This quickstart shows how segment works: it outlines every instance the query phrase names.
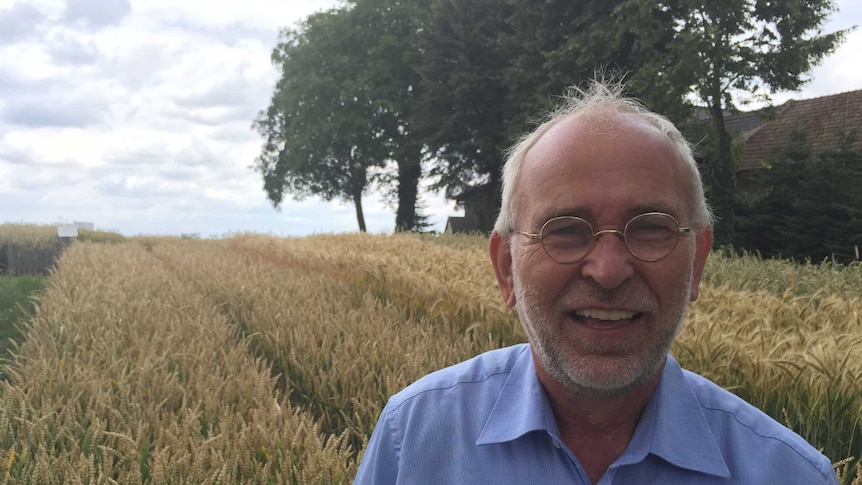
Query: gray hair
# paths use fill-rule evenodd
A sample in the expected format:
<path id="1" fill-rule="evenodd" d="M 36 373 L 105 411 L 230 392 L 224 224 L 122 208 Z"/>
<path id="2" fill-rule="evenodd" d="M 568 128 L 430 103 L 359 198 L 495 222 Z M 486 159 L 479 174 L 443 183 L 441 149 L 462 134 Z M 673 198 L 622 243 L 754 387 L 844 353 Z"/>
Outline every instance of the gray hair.
<path id="1" fill-rule="evenodd" d="M 508 236 L 515 228 L 515 213 L 517 205 L 517 180 L 527 154 L 543 135 L 562 120 L 579 115 L 594 115 L 600 117 L 609 113 L 620 113 L 636 115 L 656 128 L 668 138 L 681 157 L 686 163 L 690 193 L 693 197 L 693 218 L 691 225 L 700 231 L 713 223 L 713 215 L 706 201 L 701 176 L 695 161 L 691 145 L 669 119 L 647 109 L 639 100 L 623 96 L 625 85 L 618 81 L 597 80 L 592 81 L 586 90 L 572 86 L 563 97 L 561 104 L 547 115 L 543 122 L 534 130 L 524 136 L 507 152 L 502 178 L 502 205 L 493 230 L 503 236 Z"/>

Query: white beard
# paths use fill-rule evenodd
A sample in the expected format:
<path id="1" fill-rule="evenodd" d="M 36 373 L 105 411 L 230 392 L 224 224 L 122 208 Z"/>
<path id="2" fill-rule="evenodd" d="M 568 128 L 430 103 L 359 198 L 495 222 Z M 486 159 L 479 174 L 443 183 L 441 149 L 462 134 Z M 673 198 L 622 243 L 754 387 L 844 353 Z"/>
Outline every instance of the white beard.
<path id="1" fill-rule="evenodd" d="M 523 282 L 517 270 L 513 267 L 513 281 L 520 321 L 542 368 L 565 389 L 580 396 L 590 398 L 604 398 L 626 394 L 656 377 L 663 365 L 681 325 L 690 297 L 691 275 L 676 288 L 660 315 L 658 300 L 645 284 L 630 280 L 617 289 L 607 290 L 588 280 L 576 280 L 566 288 L 561 299 L 555 302 L 539 288 L 530 286 Z M 578 325 L 569 319 L 567 312 L 574 308 L 588 308 L 598 302 L 609 304 L 618 303 L 620 307 L 650 309 L 648 313 L 632 325 L 649 325 L 645 338 L 633 338 L 617 342 L 575 341 L 566 332 L 567 326 Z"/>

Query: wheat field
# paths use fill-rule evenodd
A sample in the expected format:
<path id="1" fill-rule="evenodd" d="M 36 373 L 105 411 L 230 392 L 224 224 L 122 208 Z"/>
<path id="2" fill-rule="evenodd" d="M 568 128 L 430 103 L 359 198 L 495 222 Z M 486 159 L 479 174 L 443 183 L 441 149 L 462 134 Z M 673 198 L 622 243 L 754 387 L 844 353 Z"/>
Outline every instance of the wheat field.
<path id="1" fill-rule="evenodd" d="M 502 304 L 487 254 L 487 239 L 480 236 L 439 236 L 350 234 L 287 238 L 254 235 L 199 241 L 170 238 L 135 238 L 109 245 L 78 241 L 66 249 L 11 361 L 3 363 L 9 381 L 0 382 L 0 483 L 350 484 L 366 441 L 387 398 L 422 375 L 490 349 L 525 341 L 514 313 Z M 842 484 L 862 485 L 858 464 L 862 446 L 862 266 L 802 265 L 715 253 L 708 265 L 699 301 L 693 304 L 673 352 L 683 365 L 734 391 L 800 433 L 835 461 Z"/>

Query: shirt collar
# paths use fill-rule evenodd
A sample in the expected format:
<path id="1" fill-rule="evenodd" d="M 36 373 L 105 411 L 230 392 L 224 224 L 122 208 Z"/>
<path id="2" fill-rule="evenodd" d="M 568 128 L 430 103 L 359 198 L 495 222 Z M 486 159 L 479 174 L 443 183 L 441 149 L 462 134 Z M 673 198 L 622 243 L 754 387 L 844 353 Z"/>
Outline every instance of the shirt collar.
<path id="1" fill-rule="evenodd" d="M 718 476 L 729 477 L 730 473 L 719 447 L 697 399 L 677 361 L 669 355 L 663 370 L 662 377 L 656 391 L 646 407 L 633 437 L 625 453 L 616 463 L 620 465 L 636 463 L 644 459 L 647 453 L 651 453 L 676 466 Z M 521 355 L 517 359 L 475 444 L 482 445 L 512 441 L 532 431 L 543 430 L 556 437 L 559 433 L 552 410 L 536 374 L 530 347 L 525 345 Z"/>
<path id="2" fill-rule="evenodd" d="M 542 387 L 536 374 L 531 351 L 529 345 L 524 345 L 521 355 L 517 358 L 476 442 L 479 445 L 507 442 L 518 438 L 531 431 L 544 430 L 555 436 L 558 434 L 556 422 Z"/>
<path id="3" fill-rule="evenodd" d="M 666 361 L 661 380 L 642 417 L 635 435 L 642 431 L 644 436 L 637 439 L 649 438 L 648 445 L 649 452 L 676 466 L 718 476 L 729 477 L 730 473 L 714 434 L 702 411 L 701 406 L 682 369 L 676 360 L 670 354 Z"/>

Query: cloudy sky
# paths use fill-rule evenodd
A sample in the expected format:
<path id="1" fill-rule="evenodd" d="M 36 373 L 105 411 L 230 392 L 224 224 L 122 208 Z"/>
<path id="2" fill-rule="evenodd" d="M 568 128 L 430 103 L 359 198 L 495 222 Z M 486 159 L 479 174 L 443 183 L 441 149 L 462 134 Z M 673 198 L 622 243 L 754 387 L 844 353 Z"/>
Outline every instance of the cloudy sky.
<path id="1" fill-rule="evenodd" d="M 117 231 L 127 235 L 196 233 L 206 237 L 249 231 L 292 237 L 324 232 L 348 232 L 358 230 L 353 205 L 308 199 L 303 201 L 285 200 L 279 212 L 267 201 L 259 174 L 250 168 L 259 151 L 261 139 L 249 126 L 259 111 L 267 106 L 277 74 L 268 60 L 280 27 L 289 26 L 313 12 L 335 6 L 338 0 L 0 0 L 0 222 L 51 223 L 94 222 L 98 228 Z M 827 95 L 862 88 L 862 72 L 858 61 L 862 46 L 862 33 L 858 30 L 812 74 L 812 82 L 801 92 L 776 95 L 776 102 Z M 370 194 L 363 201 L 369 232 L 392 232 L 395 208 L 386 206 L 379 195 Z M 825 28 L 829 32 L 862 23 L 862 0 L 837 0 L 840 11 Z M 442 230 L 448 215 L 459 215 L 452 204 L 435 194 L 425 194 L 422 204 L 435 230 Z"/>

